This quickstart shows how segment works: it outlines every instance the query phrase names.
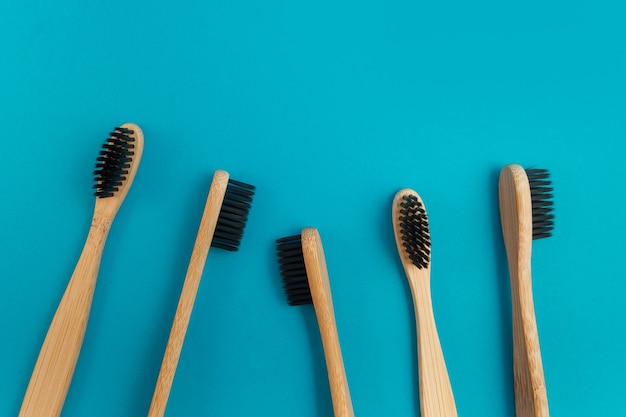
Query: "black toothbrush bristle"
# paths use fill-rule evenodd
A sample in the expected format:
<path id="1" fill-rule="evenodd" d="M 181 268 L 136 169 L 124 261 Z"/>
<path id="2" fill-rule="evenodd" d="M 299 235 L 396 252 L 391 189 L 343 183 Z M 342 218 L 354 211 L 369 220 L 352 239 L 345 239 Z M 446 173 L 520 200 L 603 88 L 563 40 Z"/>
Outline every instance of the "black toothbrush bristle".
<path id="1" fill-rule="evenodd" d="M 293 306 L 313 303 L 309 286 L 302 249 L 301 235 L 296 235 L 276 240 L 279 265 L 283 283 L 283 287 L 286 293 L 288 304 Z"/>
<path id="2" fill-rule="evenodd" d="M 217 223 L 211 246 L 231 251 L 237 251 L 240 245 L 254 193 L 255 187 L 251 185 L 231 179 L 229 179 Z"/>
<path id="3" fill-rule="evenodd" d="M 94 194 L 97 198 L 113 197 L 125 180 L 131 166 L 134 153 L 134 131 L 123 127 L 115 127 L 114 131 L 110 133 L 110 136 L 103 145 L 96 163 L 96 169 L 94 172 L 96 184 L 93 186 L 96 190 Z"/>
<path id="4" fill-rule="evenodd" d="M 531 192 L 532 210 L 533 236 L 534 240 L 552 236 L 552 230 L 554 229 L 553 198 L 553 189 L 550 179 L 550 175 L 547 169 L 526 169 L 526 173 L 528 178 Z"/>
<path id="5" fill-rule="evenodd" d="M 400 203 L 400 218 L 399 216 L 401 239 L 406 252 L 414 265 L 420 269 L 428 267 L 430 262 L 430 246 L 431 248 L 430 234 L 427 215 L 423 205 L 416 196 L 408 194 L 403 197 Z"/>

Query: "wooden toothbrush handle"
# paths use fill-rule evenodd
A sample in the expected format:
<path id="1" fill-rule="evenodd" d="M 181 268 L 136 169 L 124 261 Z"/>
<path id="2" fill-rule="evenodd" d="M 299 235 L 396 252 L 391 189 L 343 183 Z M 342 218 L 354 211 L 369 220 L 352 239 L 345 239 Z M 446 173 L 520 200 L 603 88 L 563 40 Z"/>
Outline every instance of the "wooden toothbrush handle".
<path id="1" fill-rule="evenodd" d="M 322 341 L 325 357 L 330 388 L 334 412 L 334 417 L 354 417 L 354 413 L 346 374 L 340 346 L 337 328 L 332 307 L 328 307 L 324 301 L 321 305 L 315 304 L 315 308 Z"/>
<path id="2" fill-rule="evenodd" d="M 148 417 L 162 417 L 165 413 L 166 407 L 189 323 L 204 267 L 215 231 L 224 198 L 229 176 L 225 171 L 217 170 L 214 176 L 205 205 L 195 242 L 169 336 L 150 407 L 148 413 Z"/>
<path id="3" fill-rule="evenodd" d="M 417 328 L 418 361 L 421 415 L 425 417 L 457 417 L 457 412 L 454 397 L 438 334 L 435 323 L 430 292 L 430 284 L 428 280 L 419 278 L 410 280 L 413 294 Z"/>
<path id="4" fill-rule="evenodd" d="M 195 273 L 189 273 L 185 280 L 169 336 L 153 396 L 147 417 L 162 417 L 165 413 L 166 407 L 180 356 L 198 288 L 202 271 L 200 270 Z"/>
<path id="5" fill-rule="evenodd" d="M 323 346 L 334 412 L 334 417 L 354 417 L 354 413 L 348 383 L 341 351 L 333 304 L 329 278 L 321 239 L 317 230 L 312 228 L 307 228 L 302 231 L 302 246 L 308 280 Z"/>
<path id="6" fill-rule="evenodd" d="M 71 278 L 51 323 L 42 346 L 20 409 L 19 417 L 58 417 L 61 413 L 77 362 L 86 330 L 104 244 L 108 233 L 110 222 L 99 222 L 93 221 L 84 247 Z"/>
<path id="7" fill-rule="evenodd" d="M 520 269 L 513 268 L 511 272 L 513 331 L 513 344 L 515 396 L 517 417 L 549 417 L 547 393 L 543 369 L 532 291 L 532 283 L 529 265 Z"/>

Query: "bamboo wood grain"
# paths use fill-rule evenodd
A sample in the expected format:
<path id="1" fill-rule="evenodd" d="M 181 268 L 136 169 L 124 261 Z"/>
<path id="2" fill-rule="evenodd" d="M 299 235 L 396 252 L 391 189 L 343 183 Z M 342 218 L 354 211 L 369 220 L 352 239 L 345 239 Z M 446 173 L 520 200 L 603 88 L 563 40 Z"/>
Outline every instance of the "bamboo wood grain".
<path id="1" fill-rule="evenodd" d="M 305 228 L 301 234 L 303 257 L 312 298 L 321 336 L 326 362 L 334 413 L 335 417 L 353 417 L 354 415 L 348 384 L 341 352 L 333 305 L 329 279 L 321 238 L 317 230 L 313 228 Z"/>
<path id="2" fill-rule="evenodd" d="M 400 203 L 405 195 L 414 195 L 423 206 L 423 202 L 416 192 L 410 189 L 402 189 L 396 195 L 393 201 L 392 218 L 395 238 L 399 254 L 410 286 L 414 304 L 417 330 L 418 363 L 421 416 L 426 417 L 457 417 L 457 412 L 454 397 L 441 346 L 435 322 L 432 304 L 430 285 L 430 261 L 427 268 L 420 269 L 413 264 L 403 246 L 400 229 Z"/>
<path id="3" fill-rule="evenodd" d="M 229 179 L 229 175 L 226 171 L 217 170 L 214 175 L 208 195 L 186 275 L 171 329 L 165 352 L 148 414 L 149 417 L 162 417 L 165 411 L 192 311 L 204 267 L 213 238 Z"/>
<path id="4" fill-rule="evenodd" d="M 139 165 L 143 149 L 143 134 L 139 126 L 128 123 L 121 126 L 134 131 L 132 135 L 135 139 L 134 155 L 126 180 L 114 196 L 105 198 L 96 198 L 93 218 L 86 242 L 70 280 L 53 318 L 42 346 L 21 406 L 19 417 L 56 417 L 60 415 L 74 372 L 86 330 L 102 254 L 108 233 L 115 216 L 125 198 L 132 183 Z"/>
<path id="5" fill-rule="evenodd" d="M 504 241 L 508 260 L 511 284 L 513 330 L 514 382 L 516 409 L 516 417 L 548 417 L 549 413 L 545 380 L 543 370 L 532 291 L 531 266 L 532 236 L 532 206 L 530 186 L 525 170 L 520 165 L 508 165 L 501 170 L 499 181 L 499 198 L 501 219 Z"/>

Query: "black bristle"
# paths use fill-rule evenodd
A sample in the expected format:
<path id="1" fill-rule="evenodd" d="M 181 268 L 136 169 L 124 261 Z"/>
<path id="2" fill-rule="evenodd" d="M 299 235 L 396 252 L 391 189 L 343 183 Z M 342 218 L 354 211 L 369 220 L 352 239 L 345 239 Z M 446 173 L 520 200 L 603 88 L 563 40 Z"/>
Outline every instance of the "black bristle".
<path id="1" fill-rule="evenodd" d="M 96 169 L 94 173 L 96 183 L 94 187 L 96 190 L 94 194 L 97 198 L 104 198 L 113 196 L 119 189 L 125 180 L 131 166 L 135 139 L 132 135 L 135 131 L 117 126 L 103 145 L 96 163 Z"/>
<path id="2" fill-rule="evenodd" d="M 404 195 L 400 204 L 401 208 L 399 211 L 401 215 L 399 218 L 401 238 L 404 247 L 413 264 L 420 269 L 428 267 L 430 262 L 430 245 L 431 247 L 428 219 L 426 212 L 422 204 L 415 195 Z"/>
<path id="3" fill-rule="evenodd" d="M 231 251 L 237 251 L 241 241 L 251 205 L 255 187 L 251 185 L 230 179 L 229 179 L 216 227 L 211 246 Z"/>
<path id="4" fill-rule="evenodd" d="M 297 305 L 310 304 L 313 302 L 310 291 L 302 249 L 301 235 L 296 235 L 276 240 L 278 260 L 283 283 L 283 287 L 286 293 L 288 304 L 293 306 Z"/>
<path id="5" fill-rule="evenodd" d="M 532 210 L 533 236 L 534 240 L 552 236 L 552 230 L 554 229 L 553 198 L 553 190 L 550 179 L 550 175 L 547 169 L 526 169 L 526 173 L 528 178 L 531 192 Z"/>

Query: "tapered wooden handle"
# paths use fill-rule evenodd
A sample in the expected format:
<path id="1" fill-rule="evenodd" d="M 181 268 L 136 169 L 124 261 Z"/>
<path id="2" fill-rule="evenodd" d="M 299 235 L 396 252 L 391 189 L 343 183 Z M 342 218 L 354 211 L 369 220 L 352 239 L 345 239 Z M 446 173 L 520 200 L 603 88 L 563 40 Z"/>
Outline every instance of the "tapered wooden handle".
<path id="1" fill-rule="evenodd" d="M 413 299 L 417 330 L 418 364 L 421 415 L 425 417 L 457 417 L 457 412 L 452 389 L 435 323 L 430 288 L 430 250 L 426 257 L 427 263 L 420 263 L 419 268 L 415 263 L 415 258 L 410 255 L 407 249 L 406 235 L 401 225 L 402 219 L 408 212 L 403 202 L 408 196 L 423 207 L 423 202 L 420 196 L 414 190 L 406 188 L 397 192 L 394 198 L 392 206 L 392 223 L 398 252 L 409 282 Z M 430 240 L 428 228 L 425 224 L 426 230 L 420 232 L 420 239 Z"/>
<path id="2" fill-rule="evenodd" d="M 207 199 L 181 293 L 160 370 L 152 400 L 147 417 L 162 417 L 165 413 L 167 403 L 173 382 L 177 366 L 199 286 L 203 270 L 213 237 L 224 198 L 229 176 L 227 172 L 218 170 L 215 173 Z"/>
<path id="3" fill-rule="evenodd" d="M 302 246 L 307 275 L 322 341 L 325 357 L 332 400 L 335 417 L 353 417 L 354 413 L 346 374 L 340 346 L 327 268 L 320 236 L 316 229 L 308 228 L 302 231 Z"/>
<path id="4" fill-rule="evenodd" d="M 61 412 L 77 362 L 85 333 L 90 311 L 103 249 L 110 223 L 93 221 L 87 240 L 69 283 L 54 316 L 41 349 L 21 406 L 19 417 L 58 417 Z"/>
<path id="5" fill-rule="evenodd" d="M 454 397 L 438 334 L 435 323 L 430 292 L 430 284 L 428 279 L 417 276 L 416 279 L 409 277 L 413 296 L 417 327 L 418 351 L 418 360 L 421 414 L 424 417 L 457 417 L 457 412 Z M 417 275 L 421 272 L 416 270 Z"/>
<path id="6" fill-rule="evenodd" d="M 516 417 L 549 417 L 547 393 L 543 368 L 531 285 L 530 266 L 516 270 L 512 269 L 512 273 L 513 333 L 514 378 L 516 398 Z"/>
<path id="7" fill-rule="evenodd" d="M 502 229 L 510 273 L 513 329 L 514 388 L 517 417 L 549 417 L 546 387 L 541 356 L 533 299 L 531 269 L 532 237 L 532 202 L 529 182 L 526 172 L 521 166 L 513 164 L 502 168 L 499 179 L 499 200 Z"/>
<path id="8" fill-rule="evenodd" d="M 515 400 L 516 416 L 521 417 L 528 417 L 533 416 L 534 410 L 534 403 L 532 395 L 532 385 L 528 366 L 526 360 L 526 350 L 524 340 L 524 334 L 522 330 L 521 316 L 519 311 L 520 307 L 519 305 L 516 286 L 512 286 L 512 320 L 513 342 L 514 391 L 515 391 Z"/>
<path id="9" fill-rule="evenodd" d="M 324 351 L 333 406 L 335 417 L 353 417 L 354 415 L 344 364 L 340 347 L 338 333 L 333 310 L 325 301 L 321 301 L 321 305 L 316 304 L 315 307 Z"/>

